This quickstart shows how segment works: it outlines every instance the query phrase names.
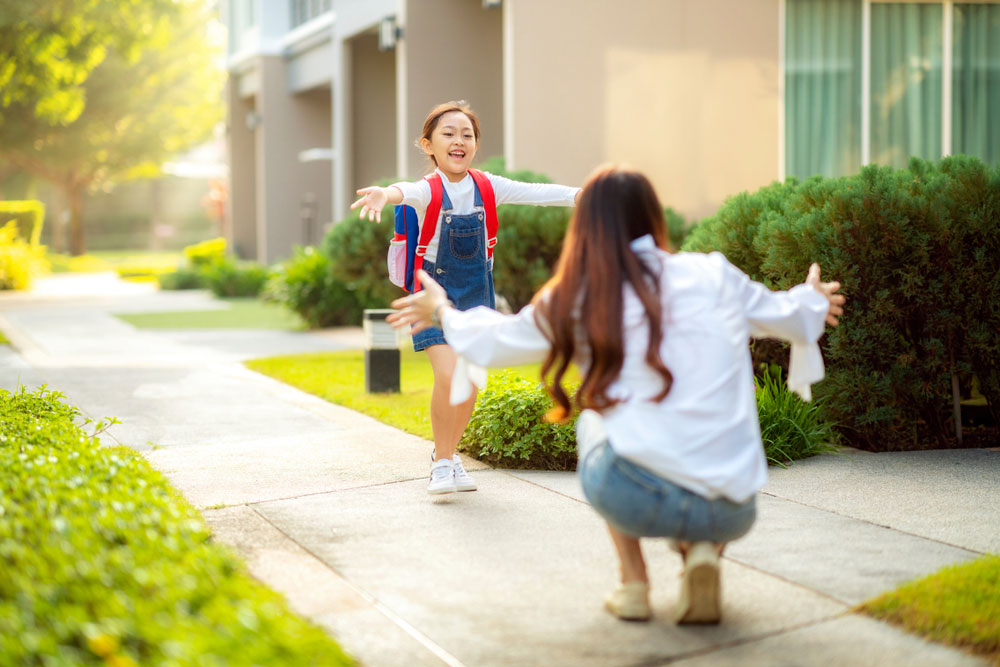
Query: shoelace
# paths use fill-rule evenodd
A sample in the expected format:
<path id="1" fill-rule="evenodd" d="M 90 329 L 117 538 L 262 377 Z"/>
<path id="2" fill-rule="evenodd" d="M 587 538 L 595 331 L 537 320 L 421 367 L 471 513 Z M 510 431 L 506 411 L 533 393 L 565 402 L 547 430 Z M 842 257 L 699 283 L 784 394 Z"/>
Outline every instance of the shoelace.
<path id="1" fill-rule="evenodd" d="M 440 466 L 432 470 L 432 479 L 440 479 L 453 473 L 448 467 L 444 466 Z"/>

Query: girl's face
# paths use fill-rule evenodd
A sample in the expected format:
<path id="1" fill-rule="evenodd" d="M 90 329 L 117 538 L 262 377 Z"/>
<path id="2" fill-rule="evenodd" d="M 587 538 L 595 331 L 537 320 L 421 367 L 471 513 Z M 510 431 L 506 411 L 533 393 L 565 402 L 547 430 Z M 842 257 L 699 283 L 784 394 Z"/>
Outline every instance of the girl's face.
<path id="1" fill-rule="evenodd" d="M 429 139 L 421 138 L 421 146 L 426 154 L 434 158 L 438 167 L 451 181 L 456 182 L 465 177 L 477 150 L 477 144 L 471 120 L 461 111 L 452 111 L 443 115 L 439 120 Z"/>

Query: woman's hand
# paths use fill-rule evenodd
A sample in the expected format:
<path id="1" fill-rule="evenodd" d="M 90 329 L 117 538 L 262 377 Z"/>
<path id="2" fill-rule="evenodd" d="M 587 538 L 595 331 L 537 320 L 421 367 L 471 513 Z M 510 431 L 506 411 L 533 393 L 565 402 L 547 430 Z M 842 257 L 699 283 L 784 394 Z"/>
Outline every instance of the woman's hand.
<path id="1" fill-rule="evenodd" d="M 434 326 L 433 318 L 436 312 L 440 318 L 440 314 L 437 309 L 450 307 L 444 288 L 434 281 L 426 271 L 419 270 L 417 276 L 423 289 L 416 293 L 395 300 L 390 304 L 397 312 L 389 315 L 385 320 L 395 328 L 400 328 L 407 325 L 413 325 L 412 334 Z"/>
<path id="2" fill-rule="evenodd" d="M 350 207 L 352 210 L 361 205 L 360 219 L 364 219 L 367 213 L 369 221 L 373 220 L 379 223 L 381 222 L 381 211 L 389 201 L 389 196 L 388 189 L 378 186 L 372 186 L 357 190 L 356 194 L 363 196 L 354 202 Z"/>
<path id="3" fill-rule="evenodd" d="M 820 282 L 820 267 L 817 263 L 813 263 L 810 267 L 805 283 L 810 285 L 815 289 L 826 297 L 829 303 L 828 311 L 825 319 L 827 323 L 835 327 L 840 323 L 838 319 L 843 313 L 843 305 L 847 299 L 843 295 L 835 293 L 840 289 L 841 285 L 839 282 Z"/>

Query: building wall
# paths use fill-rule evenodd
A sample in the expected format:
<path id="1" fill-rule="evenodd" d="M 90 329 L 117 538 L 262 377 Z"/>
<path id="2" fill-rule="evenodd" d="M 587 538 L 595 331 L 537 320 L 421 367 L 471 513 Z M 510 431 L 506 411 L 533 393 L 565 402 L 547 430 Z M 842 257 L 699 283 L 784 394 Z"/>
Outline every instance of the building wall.
<path id="1" fill-rule="evenodd" d="M 649 174 L 663 202 L 692 219 L 712 213 L 727 195 L 766 184 L 778 176 L 779 42 L 779 0 L 701 0 L 698 4 L 682 0 L 576 0 L 572 13 L 558 0 L 504 0 L 505 84 L 507 96 L 508 165 L 542 171 L 558 182 L 578 185 L 599 163 L 623 161 Z"/>
<path id="2" fill-rule="evenodd" d="M 350 175 L 351 181 L 351 194 L 358 188 L 373 184 L 378 179 L 395 178 L 398 174 L 396 164 L 396 54 L 392 51 L 379 51 L 377 35 L 369 31 L 349 40 L 351 52 L 351 84 L 350 88 L 352 149 Z"/>
<path id="3" fill-rule="evenodd" d="M 398 101 L 403 120 L 399 137 L 400 175 L 416 179 L 427 173 L 431 163 L 413 143 L 419 138 L 427 113 L 439 103 L 455 100 L 466 100 L 479 115 L 482 135 L 477 155 L 480 160 L 503 153 L 502 10 L 484 9 L 478 0 L 400 0 L 403 10 L 400 18 L 404 36 L 397 47 L 402 64 L 397 69 L 401 86 L 405 91 Z"/>
<path id="4" fill-rule="evenodd" d="M 227 87 L 227 136 L 229 172 L 229 190 L 227 210 L 227 237 L 235 253 L 244 258 L 256 258 L 257 254 L 256 160 L 256 139 L 254 131 L 248 127 L 248 114 L 255 112 L 253 99 L 240 95 L 240 81 L 238 76 L 231 74 Z"/>

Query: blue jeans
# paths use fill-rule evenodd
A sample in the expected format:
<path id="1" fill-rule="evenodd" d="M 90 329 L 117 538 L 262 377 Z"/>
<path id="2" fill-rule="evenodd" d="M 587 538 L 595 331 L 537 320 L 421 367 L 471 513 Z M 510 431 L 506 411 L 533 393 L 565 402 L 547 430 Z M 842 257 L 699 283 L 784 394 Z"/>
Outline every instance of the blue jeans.
<path id="1" fill-rule="evenodd" d="M 740 505 L 724 498 L 707 499 L 662 478 L 642 467 L 617 455 L 606 441 L 592 448 L 579 463 L 577 469 L 586 498 L 598 513 L 613 527 L 620 532 L 633 537 L 668 537 L 686 541 L 728 542 L 741 537 L 749 531 L 756 517 L 755 497 Z"/>

